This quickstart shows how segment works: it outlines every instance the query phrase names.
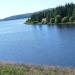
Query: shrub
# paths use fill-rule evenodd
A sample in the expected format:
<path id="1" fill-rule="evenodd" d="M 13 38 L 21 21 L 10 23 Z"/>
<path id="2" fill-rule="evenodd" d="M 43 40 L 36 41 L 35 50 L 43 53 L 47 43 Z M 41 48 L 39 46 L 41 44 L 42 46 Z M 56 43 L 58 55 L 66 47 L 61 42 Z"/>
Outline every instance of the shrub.
<path id="1" fill-rule="evenodd" d="M 42 20 L 42 23 L 46 23 L 47 21 L 46 17 L 45 19 L 44 17 Z"/>
<path id="2" fill-rule="evenodd" d="M 73 17 L 72 15 L 69 19 L 70 22 L 73 22 L 75 19 L 74 15 Z"/>
<path id="3" fill-rule="evenodd" d="M 55 19 L 55 23 L 61 23 L 61 16 L 60 15 L 56 15 Z"/>
<path id="4" fill-rule="evenodd" d="M 54 17 L 53 19 L 52 17 L 50 20 L 50 23 L 54 23 L 55 21 Z"/>
<path id="5" fill-rule="evenodd" d="M 69 18 L 67 17 L 63 17 L 62 19 L 62 23 L 66 23 L 69 22 Z"/>

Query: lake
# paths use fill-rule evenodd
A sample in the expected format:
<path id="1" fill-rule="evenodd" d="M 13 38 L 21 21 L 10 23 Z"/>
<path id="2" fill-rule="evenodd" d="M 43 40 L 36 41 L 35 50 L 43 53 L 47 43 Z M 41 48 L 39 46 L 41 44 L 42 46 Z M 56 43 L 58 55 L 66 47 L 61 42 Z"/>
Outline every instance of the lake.
<path id="1" fill-rule="evenodd" d="M 17 63 L 24 63 L 35 64 L 50 65 L 67 66 L 71 66 L 75 67 L 75 28 L 60 28 L 55 26 L 41 25 L 43 26 L 39 25 L 28 25 L 24 24 L 25 19 L 20 19 L 22 20 L 18 20 L 6 21 L 0 22 L 0 61 L 13 61 Z"/>

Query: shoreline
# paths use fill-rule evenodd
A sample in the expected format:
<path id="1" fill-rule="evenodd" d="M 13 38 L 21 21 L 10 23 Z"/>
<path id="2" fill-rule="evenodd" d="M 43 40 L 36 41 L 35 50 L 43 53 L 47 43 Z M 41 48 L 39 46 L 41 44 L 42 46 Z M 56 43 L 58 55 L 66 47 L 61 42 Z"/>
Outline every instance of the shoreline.
<path id="1" fill-rule="evenodd" d="M 24 24 L 32 25 L 30 24 L 35 25 L 44 25 L 42 24 L 51 25 L 75 25 L 75 23 L 67 22 L 69 23 L 41 23 L 43 22 L 36 23 L 32 23 L 34 22 L 30 23 L 26 22 Z"/>
<path id="2" fill-rule="evenodd" d="M 40 65 L 28 64 L 23 64 L 9 63 L 0 63 L 0 75 L 75 75 L 75 68 L 64 67 L 54 66 L 44 66 Z"/>

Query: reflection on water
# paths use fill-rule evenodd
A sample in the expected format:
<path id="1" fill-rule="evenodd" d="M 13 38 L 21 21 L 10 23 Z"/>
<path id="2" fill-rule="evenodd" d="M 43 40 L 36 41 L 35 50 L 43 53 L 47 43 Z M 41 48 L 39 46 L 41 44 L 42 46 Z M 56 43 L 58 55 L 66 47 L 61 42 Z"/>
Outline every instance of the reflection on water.
<path id="1" fill-rule="evenodd" d="M 7 61 L 14 61 L 18 63 L 25 63 L 42 64 L 54 65 L 67 66 L 75 66 L 75 58 L 74 60 L 75 56 L 75 28 L 71 27 L 67 28 L 68 27 L 59 27 L 59 25 L 55 26 L 54 24 L 54 26 L 46 25 L 27 25 L 23 24 L 24 22 L 24 20 L 14 20 L 12 21 L 0 22 L 0 60 Z"/>

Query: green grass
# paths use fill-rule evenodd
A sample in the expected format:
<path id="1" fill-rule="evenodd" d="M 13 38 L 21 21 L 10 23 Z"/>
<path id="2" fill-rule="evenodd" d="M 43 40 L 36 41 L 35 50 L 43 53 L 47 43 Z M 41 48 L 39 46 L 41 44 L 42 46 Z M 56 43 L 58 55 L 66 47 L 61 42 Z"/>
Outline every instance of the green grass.
<path id="1" fill-rule="evenodd" d="M 75 69 L 71 68 L 65 68 L 53 67 L 47 66 L 49 67 L 45 66 L 46 67 L 42 66 L 31 65 L 19 64 L 7 64 L 1 63 L 0 66 L 0 75 L 75 75 Z"/>

